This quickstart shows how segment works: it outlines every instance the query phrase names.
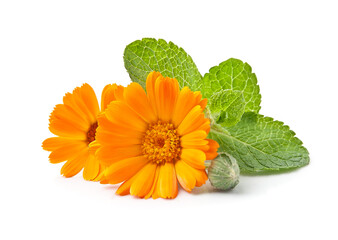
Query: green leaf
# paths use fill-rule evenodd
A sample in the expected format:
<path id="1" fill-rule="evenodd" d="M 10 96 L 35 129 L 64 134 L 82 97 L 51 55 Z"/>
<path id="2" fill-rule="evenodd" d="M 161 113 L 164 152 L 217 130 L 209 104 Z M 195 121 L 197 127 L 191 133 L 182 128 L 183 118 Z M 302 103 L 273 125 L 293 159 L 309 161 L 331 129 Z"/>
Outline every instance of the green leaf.
<path id="1" fill-rule="evenodd" d="M 223 151 L 233 156 L 237 161 L 242 172 L 252 173 L 267 172 L 290 169 L 303 166 L 309 164 L 309 154 L 306 148 L 302 146 L 302 141 L 295 137 L 295 133 L 280 121 L 274 121 L 272 118 L 253 113 L 245 113 L 239 123 L 227 129 L 227 133 L 220 128 L 212 127 L 209 137 L 217 141 L 220 145 L 219 151 Z"/>
<path id="2" fill-rule="evenodd" d="M 242 61 L 237 59 L 231 58 L 226 61 L 222 62 L 219 66 L 212 67 L 209 71 L 209 73 L 204 74 L 203 81 L 200 85 L 203 97 L 210 98 L 213 94 L 222 90 L 234 90 L 242 92 L 246 103 L 245 112 L 253 112 L 258 113 L 260 109 L 261 97 L 259 87 L 257 83 L 257 79 L 251 68 L 247 63 L 243 63 Z"/>
<path id="3" fill-rule="evenodd" d="M 217 92 L 210 97 L 210 103 L 209 108 L 212 114 L 213 119 L 219 124 L 224 127 L 229 127 L 234 125 L 240 121 L 245 109 L 245 102 L 244 97 L 241 91 L 226 90 L 222 90 Z"/>
<path id="4" fill-rule="evenodd" d="M 164 76 L 177 79 L 181 87 L 188 86 L 191 90 L 196 90 L 195 84 L 201 82 L 202 77 L 191 57 L 181 48 L 180 48 L 171 42 L 167 43 L 166 41 L 161 39 L 157 40 L 152 38 L 144 38 L 144 39 L 135 41 L 127 46 L 124 52 L 124 61 L 125 67 L 131 78 L 131 80 L 140 84 L 145 88 L 145 82 L 148 74 L 153 71 L 159 71 Z"/>

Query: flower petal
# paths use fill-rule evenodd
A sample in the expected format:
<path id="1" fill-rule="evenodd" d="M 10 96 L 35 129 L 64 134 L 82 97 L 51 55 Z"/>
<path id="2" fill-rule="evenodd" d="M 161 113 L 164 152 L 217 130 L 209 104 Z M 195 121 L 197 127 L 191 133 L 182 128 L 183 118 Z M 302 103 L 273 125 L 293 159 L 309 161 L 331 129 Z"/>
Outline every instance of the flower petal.
<path id="1" fill-rule="evenodd" d="M 154 198 L 160 197 L 163 198 L 175 198 L 177 195 L 178 191 L 176 175 L 173 163 L 164 163 L 166 164 L 160 166 L 160 169 L 156 188 L 156 192 L 154 192 Z"/>
<path id="2" fill-rule="evenodd" d="M 63 146 L 68 145 L 72 145 L 76 140 L 68 138 L 56 137 L 52 137 L 44 140 L 42 144 L 42 148 L 47 151 L 52 151 L 57 149 Z"/>
<path id="3" fill-rule="evenodd" d="M 79 156 L 79 152 L 80 154 L 83 150 L 88 151 L 88 148 L 86 143 L 81 141 L 73 141 L 73 142 L 62 146 L 52 151 L 50 155 L 49 154 L 49 159 L 51 163 L 59 163 L 67 160 L 71 160 Z"/>
<path id="4" fill-rule="evenodd" d="M 132 129 L 122 123 L 114 123 L 107 119 L 107 117 L 103 114 L 98 117 L 98 126 L 96 134 L 96 138 L 102 132 L 103 132 L 115 135 L 119 137 L 138 138 L 142 137 L 144 133 L 144 130 L 140 131 L 136 129 Z"/>
<path id="5" fill-rule="evenodd" d="M 86 161 L 89 156 L 89 153 L 87 149 L 85 149 L 81 151 L 76 158 L 69 160 L 65 163 L 61 169 L 61 174 L 68 178 L 73 176 L 80 172 L 84 166 L 84 165 Z"/>
<path id="6" fill-rule="evenodd" d="M 205 165 L 204 164 L 206 159 L 206 155 L 203 151 L 196 149 L 182 149 L 181 158 L 184 162 L 188 164 L 192 167 L 198 169 L 205 169 Z"/>
<path id="7" fill-rule="evenodd" d="M 136 177 L 136 175 L 134 175 L 134 176 L 127 180 L 122 184 L 119 187 L 116 192 L 116 194 L 123 196 L 126 195 L 130 194 L 130 188 L 132 184 Z"/>
<path id="8" fill-rule="evenodd" d="M 101 99 L 101 111 L 104 111 L 110 103 L 111 102 L 117 100 L 117 98 L 116 96 L 123 94 L 124 88 L 125 87 L 115 84 L 109 84 L 107 85 L 106 85 L 102 92 Z"/>
<path id="9" fill-rule="evenodd" d="M 199 104 L 201 107 L 203 111 L 205 108 L 206 108 L 208 100 L 206 97 L 205 99 L 201 100 Z"/>
<path id="10" fill-rule="evenodd" d="M 157 198 L 159 197 L 157 195 L 157 197 L 154 195 L 153 195 L 157 187 L 158 178 L 159 176 L 160 168 L 161 167 L 157 166 L 154 177 L 153 181 L 152 186 L 148 193 L 144 198 L 147 199 L 152 196 L 154 199 Z"/>
<path id="11" fill-rule="evenodd" d="M 143 156 L 139 156 L 137 157 L 129 158 L 116 162 L 112 164 L 105 170 L 104 175 L 106 179 L 108 179 L 110 184 L 116 184 L 124 181 L 132 177 L 133 176 L 148 163 L 148 160 Z"/>
<path id="12" fill-rule="evenodd" d="M 97 156 L 104 165 L 108 166 L 111 164 L 124 159 L 134 157 L 141 156 L 142 154 L 142 150 L 140 145 L 134 145 L 130 146 L 124 147 L 106 146 L 103 146 L 98 149 L 96 153 Z"/>
<path id="13" fill-rule="evenodd" d="M 136 196 L 137 196 L 142 198 L 148 194 L 151 189 L 153 185 L 154 178 L 156 173 L 157 165 L 152 163 L 149 163 L 140 170 L 137 174 L 130 188 L 130 194 Z"/>
<path id="14" fill-rule="evenodd" d="M 135 134 L 137 132 L 131 132 L 134 134 L 131 134 L 119 135 L 113 132 L 99 131 L 97 131 L 96 138 L 96 140 L 102 143 L 102 145 L 106 146 L 111 145 L 117 147 L 124 147 L 134 145 L 138 145 L 142 144 L 142 135 L 138 136 L 139 135 Z"/>
<path id="15" fill-rule="evenodd" d="M 90 85 L 85 83 L 85 84 L 82 85 L 79 92 L 81 94 L 82 100 L 84 103 L 89 112 L 92 117 L 94 122 L 96 122 L 97 115 L 98 115 L 100 111 L 99 106 L 96 95 L 93 89 Z"/>
<path id="16" fill-rule="evenodd" d="M 173 116 L 172 121 L 175 125 L 175 126 L 179 126 L 180 124 L 186 116 L 191 110 L 194 107 L 199 104 L 202 96 L 199 92 L 192 92 L 188 87 L 184 87 L 180 92 L 178 97 L 177 102 Z M 205 103 L 203 101 L 203 107 Z"/>
<path id="17" fill-rule="evenodd" d="M 92 180 L 96 178 L 98 176 L 100 168 L 100 164 L 98 159 L 93 154 L 89 154 L 89 156 L 86 161 L 84 167 L 83 176 L 85 180 Z"/>
<path id="18" fill-rule="evenodd" d="M 206 132 L 202 130 L 198 130 L 193 132 L 192 132 L 181 137 L 181 146 L 184 148 L 199 148 L 208 144 L 208 140 L 207 142 L 205 139 L 207 136 Z"/>
<path id="19" fill-rule="evenodd" d="M 159 119 L 165 122 L 169 122 L 173 116 L 176 103 L 179 93 L 179 87 L 178 83 L 176 79 L 172 79 L 168 77 L 164 78 L 165 77 L 158 77 L 155 83 L 155 98 L 156 102 L 157 112 Z"/>
<path id="20" fill-rule="evenodd" d="M 217 157 L 218 154 L 217 151 L 220 146 L 219 145 L 216 141 L 211 139 L 207 139 L 209 148 L 206 152 L 205 150 L 206 158 L 207 160 L 211 160 Z"/>
<path id="21" fill-rule="evenodd" d="M 156 71 L 149 73 L 147 77 L 146 83 L 146 87 L 148 99 L 150 104 L 152 108 L 154 113 L 157 115 L 158 115 L 157 111 L 156 102 L 155 85 L 156 79 L 162 76 L 159 72 L 154 72 Z"/>
<path id="22" fill-rule="evenodd" d="M 183 161 L 180 160 L 175 163 L 175 169 L 178 181 L 183 189 L 187 191 L 187 192 L 191 192 L 191 190 L 195 187 L 196 183 L 196 179 L 195 179 L 194 175 L 191 170 L 191 167 Z"/>
<path id="23" fill-rule="evenodd" d="M 195 186 L 199 187 L 203 185 L 206 181 L 208 178 L 206 173 L 205 170 L 199 170 L 192 167 L 188 165 L 188 164 L 181 160 L 180 160 L 175 163 L 175 167 L 177 178 L 179 182 L 183 189 L 184 189 L 188 192 L 192 192 L 191 191 Z"/>
<path id="24" fill-rule="evenodd" d="M 69 107 L 63 104 L 60 104 L 56 105 L 50 117 L 50 122 L 54 121 L 52 120 L 57 120 L 62 121 L 81 131 L 85 132 L 89 129 L 90 124 L 89 120 L 85 120 L 84 117 L 79 116 L 79 114 L 75 112 Z"/>
<path id="25" fill-rule="evenodd" d="M 49 129 L 52 133 L 61 137 L 71 138 L 81 140 L 85 140 L 87 139 L 86 132 L 82 130 L 81 130 L 72 123 L 64 119 L 61 119 L 53 117 L 53 113 L 50 119 Z"/>
<path id="26" fill-rule="evenodd" d="M 137 83 L 133 82 L 126 88 L 125 89 L 124 94 L 124 98 L 129 107 L 133 109 L 142 119 L 148 123 L 151 123 L 157 121 L 157 117 L 152 108 L 149 102 L 146 94 L 142 86 Z"/>
<path id="27" fill-rule="evenodd" d="M 197 105 L 190 111 L 184 119 L 179 126 L 177 130 L 180 135 L 182 136 L 192 132 L 198 130 L 207 123 L 210 124 L 210 123 L 209 119 L 205 118 L 201 107 L 200 105 Z"/>
<path id="28" fill-rule="evenodd" d="M 88 121 L 92 124 L 96 122 L 96 118 L 98 113 L 99 113 L 99 108 L 96 96 L 93 90 L 88 84 L 85 84 L 80 87 L 75 88 L 72 93 L 73 94 L 68 93 L 64 96 L 63 101 L 65 105 L 70 107 L 71 108 L 85 119 L 90 120 Z"/>
<path id="29" fill-rule="evenodd" d="M 107 108 L 104 113 L 108 120 L 114 123 L 126 126 L 128 128 L 132 128 L 130 129 L 140 131 L 144 132 L 147 128 L 147 125 L 145 121 L 134 112 L 125 102 L 117 101 L 112 101 Z"/>

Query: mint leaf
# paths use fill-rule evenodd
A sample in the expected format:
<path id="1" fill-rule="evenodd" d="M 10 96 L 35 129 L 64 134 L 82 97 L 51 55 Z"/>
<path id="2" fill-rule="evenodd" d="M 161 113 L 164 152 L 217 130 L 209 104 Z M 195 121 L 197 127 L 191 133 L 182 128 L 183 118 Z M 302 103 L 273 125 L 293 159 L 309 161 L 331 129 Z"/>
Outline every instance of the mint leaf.
<path id="1" fill-rule="evenodd" d="M 215 121 L 219 124 L 224 127 L 229 127 L 234 125 L 240 121 L 245 109 L 245 101 L 243 95 L 241 91 L 223 90 L 217 92 L 210 97 L 209 101 L 210 101 L 209 107 L 212 116 Z"/>
<path id="2" fill-rule="evenodd" d="M 309 164 L 309 154 L 306 148 L 302 146 L 302 142 L 294 135 L 296 134 L 280 121 L 274 121 L 272 118 L 253 113 L 245 113 L 239 123 L 227 129 L 228 134 L 220 128 L 214 127 L 211 129 L 209 137 L 217 141 L 220 145 L 219 151 L 223 151 L 233 156 L 237 161 L 240 167 L 242 173 L 245 172 L 251 173 L 266 172 L 294 168 L 303 166 Z"/>
<path id="3" fill-rule="evenodd" d="M 209 98 L 216 92 L 223 90 L 234 90 L 242 92 L 246 103 L 245 112 L 253 112 L 258 113 L 260 109 L 261 97 L 259 87 L 257 83 L 257 79 L 251 68 L 247 63 L 244 63 L 240 60 L 231 58 L 226 61 L 222 62 L 219 66 L 212 67 L 209 71 L 210 72 L 205 74 L 202 81 L 199 85 L 201 89 L 200 89 L 204 97 Z"/>
<path id="4" fill-rule="evenodd" d="M 187 86 L 193 90 L 197 90 L 195 84 L 201 81 L 202 77 L 191 57 L 181 48 L 180 48 L 171 42 L 167 43 L 166 41 L 161 39 L 157 40 L 152 38 L 144 38 L 144 39 L 135 41 L 127 46 L 124 52 L 124 61 L 125 67 L 130 76 L 132 81 L 136 82 L 145 87 L 145 82 L 148 74 L 152 71 L 159 71 L 164 76 L 178 79 L 181 88 Z"/>

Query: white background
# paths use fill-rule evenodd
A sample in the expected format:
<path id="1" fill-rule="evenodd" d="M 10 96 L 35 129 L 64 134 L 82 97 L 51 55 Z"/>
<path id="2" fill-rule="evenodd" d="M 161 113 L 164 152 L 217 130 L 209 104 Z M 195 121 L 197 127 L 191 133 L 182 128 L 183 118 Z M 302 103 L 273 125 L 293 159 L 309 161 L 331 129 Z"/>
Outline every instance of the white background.
<path id="1" fill-rule="evenodd" d="M 1 190 L 0 205 L 0 239 L 8 239 L 203 239 L 337 239 L 337 186 L 338 156 L 337 125 L 338 7 L 334 1 L 245 1 L 108 1 L 1 1 L 0 6 L 0 113 L 1 169 L 0 178 Z M 124 68 L 122 56 L 126 45 L 144 37 L 162 38 L 184 48 L 192 57 L 203 75 L 211 67 L 231 57 L 238 58 L 249 63 L 257 75 L 262 95 L 261 113 L 285 122 L 294 130 L 310 152 L 311 162 L 309 166 L 284 174 L 252 177 L 242 176 L 236 189 L 225 193 L 213 191 L 210 185 L 195 189 L 192 194 L 181 191 L 175 200 L 140 200 L 130 196 L 121 197 L 114 194 L 116 188 L 82 180 L 80 175 L 69 180 L 59 175 L 62 164 L 53 165 L 48 162 L 48 153 L 41 148 L 42 141 L 52 135 L 48 130 L 48 118 L 55 104 L 61 103 L 64 94 L 85 82 L 91 84 L 99 96 L 103 87 L 107 84 L 115 82 L 126 86 L 130 81 Z"/>

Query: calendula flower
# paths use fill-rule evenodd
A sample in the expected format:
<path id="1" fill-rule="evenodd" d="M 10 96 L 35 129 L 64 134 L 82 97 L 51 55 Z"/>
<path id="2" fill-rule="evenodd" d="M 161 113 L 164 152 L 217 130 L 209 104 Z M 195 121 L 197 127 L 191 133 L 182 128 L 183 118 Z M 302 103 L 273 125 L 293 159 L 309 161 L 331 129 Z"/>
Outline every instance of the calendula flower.
<path id="1" fill-rule="evenodd" d="M 205 139 L 210 129 L 210 120 L 205 117 L 203 111 L 207 103 L 207 99 L 202 99 L 200 92 L 193 92 L 186 86 L 180 91 L 177 79 L 166 78 L 157 72 L 152 72 L 147 76 L 146 86 L 147 94 L 139 83 L 132 83 L 124 89 L 123 97 L 117 101 L 112 102 L 98 120 L 99 124 L 97 131 L 97 141 L 101 146 L 96 153 L 98 158 L 107 168 L 104 173 L 102 183 L 118 184 L 122 182 L 116 193 L 120 195 L 125 195 L 129 194 L 144 198 L 154 197 L 175 198 L 178 192 L 178 182 L 184 190 L 189 192 L 196 186 L 202 186 L 207 181 L 204 160 L 216 158 L 218 145 L 216 141 Z"/>
<path id="2" fill-rule="evenodd" d="M 103 171 L 103 167 L 95 157 L 95 152 L 99 145 L 95 143 L 96 130 L 98 125 L 97 118 L 100 113 L 99 105 L 94 91 L 91 86 L 86 83 L 81 86 L 74 89 L 72 93 L 67 93 L 63 99 L 63 104 L 56 105 L 50 116 L 49 123 L 49 130 L 57 137 L 52 137 L 45 140 L 42 145 L 43 149 L 51 152 L 49 159 L 51 163 L 58 163 L 66 161 L 61 170 L 61 174 L 67 177 L 71 177 L 77 174 L 84 168 L 83 175 L 84 179 L 89 180 L 97 180 L 98 175 Z M 101 102 L 101 110 L 106 109 L 107 105 L 112 101 L 123 95 L 123 87 L 112 84 L 105 87 L 102 93 Z"/>

